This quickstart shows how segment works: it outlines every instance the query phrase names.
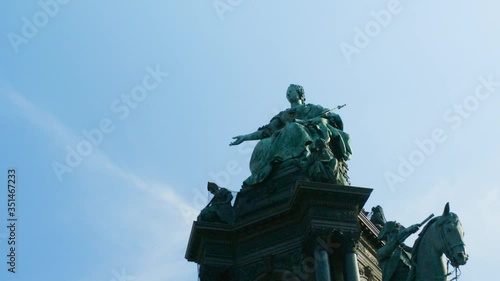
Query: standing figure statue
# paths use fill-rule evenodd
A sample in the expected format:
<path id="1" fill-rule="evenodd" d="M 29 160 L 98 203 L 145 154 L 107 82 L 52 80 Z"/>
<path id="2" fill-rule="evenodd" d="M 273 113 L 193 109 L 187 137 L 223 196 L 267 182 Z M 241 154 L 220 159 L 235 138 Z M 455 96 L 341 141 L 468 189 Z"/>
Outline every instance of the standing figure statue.
<path id="1" fill-rule="evenodd" d="M 377 259 L 382 270 L 382 281 L 405 281 L 411 269 L 411 254 L 412 248 L 404 244 L 404 241 L 412 234 L 418 231 L 419 227 L 419 223 L 406 228 L 405 228 L 395 221 L 390 221 L 385 223 L 384 227 L 379 234 L 378 239 L 385 242 L 385 245 L 377 251 Z"/>
<path id="2" fill-rule="evenodd" d="M 292 84 L 287 89 L 286 96 L 291 106 L 273 117 L 268 125 L 261 127 L 255 132 L 249 134 L 236 136 L 230 145 L 238 145 L 245 141 L 254 140 L 260 140 L 253 152 L 250 163 L 251 176 L 246 179 L 244 183 L 249 186 L 255 185 L 262 182 L 275 170 L 295 165 L 302 168 L 305 174 L 313 180 L 331 182 L 339 184 L 349 185 L 346 162 L 352 153 L 349 144 L 349 135 L 343 131 L 343 124 L 340 116 L 321 106 L 312 104 L 305 104 L 305 93 L 302 86 Z"/>
<path id="3" fill-rule="evenodd" d="M 197 219 L 198 221 L 211 222 L 219 222 L 231 224 L 234 223 L 234 212 L 233 208 L 231 204 L 233 197 L 230 191 L 225 188 L 220 188 L 216 183 L 209 182 L 207 186 L 208 191 L 214 195 L 212 199 L 204 209 L 200 213 Z"/>

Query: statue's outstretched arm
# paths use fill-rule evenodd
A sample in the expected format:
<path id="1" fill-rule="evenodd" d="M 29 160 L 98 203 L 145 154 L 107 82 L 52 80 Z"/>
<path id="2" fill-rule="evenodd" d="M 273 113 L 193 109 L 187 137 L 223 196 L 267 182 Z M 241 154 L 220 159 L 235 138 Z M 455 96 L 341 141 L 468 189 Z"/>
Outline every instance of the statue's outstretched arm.
<path id="1" fill-rule="evenodd" d="M 283 127 L 283 125 L 280 119 L 276 117 L 274 117 L 269 124 L 264 126 L 260 128 L 256 131 L 252 133 L 244 135 L 240 135 L 232 138 L 235 140 L 229 144 L 231 145 L 229 146 L 238 145 L 245 141 L 254 140 L 259 140 L 270 137 L 272 134 Z"/>
<path id="2" fill-rule="evenodd" d="M 414 224 L 407 228 L 406 228 L 399 233 L 398 236 L 399 243 L 401 244 L 412 234 L 418 231 L 419 230 L 419 226 L 418 224 Z"/>
<path id="3" fill-rule="evenodd" d="M 233 137 L 234 141 L 229 144 L 230 146 L 237 145 L 238 145 L 245 141 L 254 140 L 259 140 L 263 138 L 264 138 L 262 133 L 263 132 L 259 130 L 250 134 L 242 135 L 241 135 Z"/>

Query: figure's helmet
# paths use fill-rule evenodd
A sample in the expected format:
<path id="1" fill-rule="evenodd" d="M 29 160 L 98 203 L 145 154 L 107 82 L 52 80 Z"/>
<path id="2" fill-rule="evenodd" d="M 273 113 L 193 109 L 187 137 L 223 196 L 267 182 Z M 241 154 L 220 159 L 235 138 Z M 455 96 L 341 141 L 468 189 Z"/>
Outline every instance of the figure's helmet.
<path id="1" fill-rule="evenodd" d="M 219 191 L 219 186 L 216 184 L 212 182 L 208 182 L 207 186 L 207 190 L 212 193 L 215 193 L 218 189 Z"/>

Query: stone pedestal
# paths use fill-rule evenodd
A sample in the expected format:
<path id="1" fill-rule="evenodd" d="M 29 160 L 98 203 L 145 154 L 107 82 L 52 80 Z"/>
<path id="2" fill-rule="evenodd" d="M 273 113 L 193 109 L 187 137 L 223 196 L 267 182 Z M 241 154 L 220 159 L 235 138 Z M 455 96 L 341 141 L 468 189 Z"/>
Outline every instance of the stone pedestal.
<path id="1" fill-rule="evenodd" d="M 236 221 L 233 225 L 217 223 L 194 222 L 185 258 L 200 265 L 200 280 L 205 281 L 221 281 L 300 280 L 336 281 L 381 280 L 381 273 L 376 263 L 375 252 L 379 246 L 376 238 L 378 231 L 360 211 L 371 193 L 371 189 L 305 181 L 295 181 L 292 176 L 285 176 L 265 186 L 244 189 L 238 195 L 235 203 Z"/>

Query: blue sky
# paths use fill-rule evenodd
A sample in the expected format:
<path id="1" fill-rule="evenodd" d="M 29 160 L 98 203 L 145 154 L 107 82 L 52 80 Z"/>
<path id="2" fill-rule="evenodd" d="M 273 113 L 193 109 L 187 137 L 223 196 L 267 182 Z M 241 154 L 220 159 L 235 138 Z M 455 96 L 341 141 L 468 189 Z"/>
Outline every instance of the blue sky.
<path id="1" fill-rule="evenodd" d="M 288 105 L 284 94 L 289 83 L 304 85 L 308 102 L 330 107 L 347 104 L 339 113 L 352 140 L 353 156 L 349 164 L 352 185 L 375 189 L 365 208 L 381 204 L 385 209 L 387 218 L 409 225 L 423 220 L 429 213 L 440 214 L 447 200 L 464 225 L 470 260 L 462 269 L 462 281 L 487 279 L 494 270 L 495 247 L 484 237 L 500 235 L 495 209 L 500 203 L 500 186 L 496 164 L 500 156 L 499 134 L 500 78 L 499 4 L 494 1 L 347 1 L 212 1 L 108 1 L 46 0 L 0 3 L 0 125 L 1 130 L 0 174 L 14 167 L 17 172 L 17 274 L 10 274 L 1 258 L 0 278 L 12 280 L 94 281 L 127 280 L 196 280 L 196 265 L 183 260 L 192 221 L 207 201 L 206 181 L 214 181 L 236 192 L 249 173 L 248 161 L 253 143 L 229 148 L 232 136 L 255 131 Z M 8 255 L 6 227 L 0 233 L 0 256 Z M 0 195 L 0 217 L 7 217 L 6 187 Z M 82 158 L 67 156 L 79 149 L 84 152 Z"/>

